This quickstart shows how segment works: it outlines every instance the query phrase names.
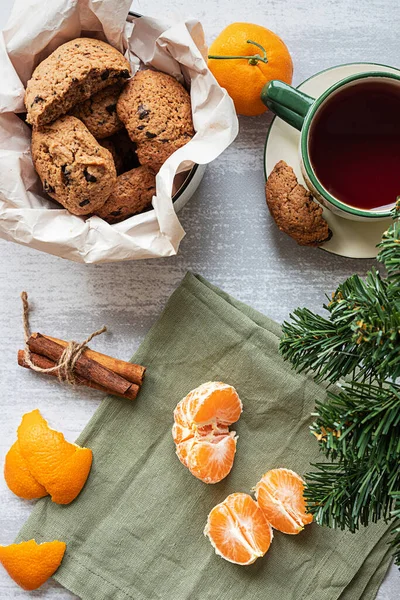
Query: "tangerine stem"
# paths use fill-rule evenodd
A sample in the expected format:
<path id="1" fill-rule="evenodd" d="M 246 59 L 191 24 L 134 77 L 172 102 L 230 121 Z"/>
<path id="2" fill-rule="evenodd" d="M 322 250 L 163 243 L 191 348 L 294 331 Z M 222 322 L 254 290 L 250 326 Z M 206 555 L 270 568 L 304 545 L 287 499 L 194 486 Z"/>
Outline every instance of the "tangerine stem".
<path id="1" fill-rule="evenodd" d="M 230 56 L 212 55 L 208 55 L 208 59 L 247 59 L 250 65 L 254 66 L 258 64 L 259 60 L 267 65 L 268 61 L 267 56 L 265 48 L 258 43 L 247 39 L 247 43 L 252 44 L 256 46 L 262 50 L 264 56 L 263 57 L 259 54 L 248 56 L 236 56 L 232 55 Z"/>

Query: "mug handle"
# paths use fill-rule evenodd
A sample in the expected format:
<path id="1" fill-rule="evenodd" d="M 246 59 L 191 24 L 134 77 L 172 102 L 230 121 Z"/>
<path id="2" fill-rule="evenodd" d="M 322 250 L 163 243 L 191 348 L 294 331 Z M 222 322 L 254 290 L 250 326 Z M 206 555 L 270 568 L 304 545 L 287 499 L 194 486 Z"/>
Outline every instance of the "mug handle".
<path id="1" fill-rule="evenodd" d="M 311 107 L 314 103 L 315 99 L 283 82 L 279 80 L 273 80 L 264 85 L 261 94 L 261 100 L 270 110 L 286 122 L 300 131 L 306 116 Z"/>

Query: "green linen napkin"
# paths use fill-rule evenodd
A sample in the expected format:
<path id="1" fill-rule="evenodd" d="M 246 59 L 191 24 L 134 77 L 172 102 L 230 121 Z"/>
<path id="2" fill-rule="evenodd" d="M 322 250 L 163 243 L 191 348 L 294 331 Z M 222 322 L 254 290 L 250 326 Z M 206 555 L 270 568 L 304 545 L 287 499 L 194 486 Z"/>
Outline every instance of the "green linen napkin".
<path id="1" fill-rule="evenodd" d="M 85 600 L 301 600 L 370 600 L 374 598 L 390 561 L 387 525 L 377 524 L 353 534 L 310 525 L 297 537 L 276 532 L 270 549 L 265 557 L 246 567 L 231 564 L 217 556 L 203 532 L 209 510 L 232 492 L 249 492 L 266 470 L 285 466 L 303 475 L 318 457 L 318 448 L 308 429 L 315 400 L 326 393 L 308 377 L 296 374 L 278 355 L 280 327 L 266 317 L 228 296 L 199 277 L 188 274 L 170 299 L 163 313 L 135 355 L 134 360 L 148 366 L 145 383 L 136 402 L 106 398 L 79 438 L 78 443 L 92 448 L 94 455 L 93 467 L 84 490 L 70 506 L 57 506 L 47 499 L 39 501 L 18 539 L 51 540 L 57 538 L 67 543 L 66 555 L 54 579 Z M 175 456 L 171 432 L 174 406 L 191 389 L 208 380 L 220 380 L 236 386 L 245 408 L 235 428 L 239 436 L 236 458 L 231 474 L 218 485 L 207 485 L 194 478 Z"/>

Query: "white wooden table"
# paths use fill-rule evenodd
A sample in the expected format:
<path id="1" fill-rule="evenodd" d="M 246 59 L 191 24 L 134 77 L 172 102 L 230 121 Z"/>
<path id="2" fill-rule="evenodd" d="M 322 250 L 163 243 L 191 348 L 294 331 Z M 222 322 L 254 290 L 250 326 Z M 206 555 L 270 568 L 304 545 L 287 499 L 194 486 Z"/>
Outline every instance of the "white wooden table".
<path id="1" fill-rule="evenodd" d="M 32 316 L 32 327 L 65 339 L 80 339 L 106 322 L 110 332 L 96 342 L 96 347 L 118 357 L 127 358 L 134 352 L 187 270 L 198 272 L 233 295 L 280 322 L 299 304 L 320 311 L 326 293 L 330 293 L 338 283 L 354 272 L 364 274 L 373 261 L 344 259 L 313 249 L 300 248 L 276 229 L 267 211 L 264 197 L 263 146 L 271 116 L 240 118 L 240 135 L 233 145 L 209 167 L 200 188 L 179 216 L 187 233 L 176 258 L 91 266 L 79 265 L 0 240 L 0 335 L 2 350 L 0 356 L 1 405 L 0 436 L 0 463 L 15 438 L 15 431 L 23 413 L 38 407 L 53 426 L 62 429 L 70 441 L 78 435 L 100 402 L 98 393 L 82 390 L 74 391 L 16 366 L 16 350 L 23 345 L 19 296 L 21 290 L 28 290 L 35 311 Z M 318 71 L 336 64 L 357 61 L 369 61 L 399 66 L 398 24 L 400 19 L 399 0 L 292 0 L 243 2 L 239 0 L 137 0 L 132 9 L 143 14 L 158 16 L 162 13 L 198 17 L 202 21 L 209 42 L 231 21 L 249 21 L 261 24 L 277 32 L 286 42 L 294 58 L 296 84 Z M 0 544 L 9 544 L 30 513 L 32 504 L 14 497 L 0 476 Z M 397 568 L 392 567 L 378 595 L 379 600 L 399 599 L 400 577 Z M 0 568 L 0 599 L 5 600 L 28 598 L 30 594 L 19 589 Z M 75 597 L 51 581 L 31 597 L 62 600 Z M 0 30 L 6 21 L 13 0 L 0 0 Z"/>

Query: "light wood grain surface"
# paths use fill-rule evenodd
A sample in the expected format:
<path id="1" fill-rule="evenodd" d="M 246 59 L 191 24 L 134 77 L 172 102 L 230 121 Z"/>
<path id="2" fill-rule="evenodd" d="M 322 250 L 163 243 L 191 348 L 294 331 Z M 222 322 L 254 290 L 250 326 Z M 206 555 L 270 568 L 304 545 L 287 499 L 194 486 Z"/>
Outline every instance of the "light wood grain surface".
<path id="1" fill-rule="evenodd" d="M 0 374 L 1 388 L 0 463 L 15 438 L 16 428 L 24 412 L 39 407 L 53 426 L 62 429 L 70 440 L 75 439 L 100 403 L 99 393 L 82 389 L 75 391 L 16 366 L 16 353 L 22 342 L 21 314 L 19 296 L 22 289 L 29 292 L 33 307 L 32 328 L 65 339 L 80 339 L 105 323 L 110 331 L 92 344 L 96 349 L 123 358 L 130 358 L 187 270 L 198 272 L 233 295 L 280 322 L 299 304 L 319 311 L 326 293 L 330 293 L 338 283 L 354 272 L 364 274 L 373 261 L 344 259 L 319 250 L 300 248 L 276 229 L 267 211 L 264 196 L 263 147 L 270 116 L 258 118 L 240 118 L 240 135 L 233 145 L 208 168 L 200 188 L 179 215 L 187 233 L 177 258 L 104 265 L 82 265 L 69 262 L 0 240 L 0 337 L 1 341 Z M 133 4 L 134 11 L 153 16 L 170 15 L 195 16 L 203 22 L 208 43 L 231 21 L 252 21 L 268 27 L 284 37 L 294 59 L 296 84 L 318 71 L 336 64 L 355 61 L 369 61 L 399 66 L 399 37 L 400 3 L 396 0 L 257 0 L 247 3 L 236 0 L 141 0 Z M 14 497 L 0 476 L 0 544 L 10 543 L 30 513 L 33 504 Z M 30 597 L 63 600 L 76 597 L 51 581 L 39 591 L 29 594 L 19 589 L 0 569 L 0 600 L 22 599 Z M 378 595 L 379 600 L 399 599 L 400 577 L 398 570 L 392 567 Z M 0 26 L 4 26 L 13 0 L 0 0 Z"/>

